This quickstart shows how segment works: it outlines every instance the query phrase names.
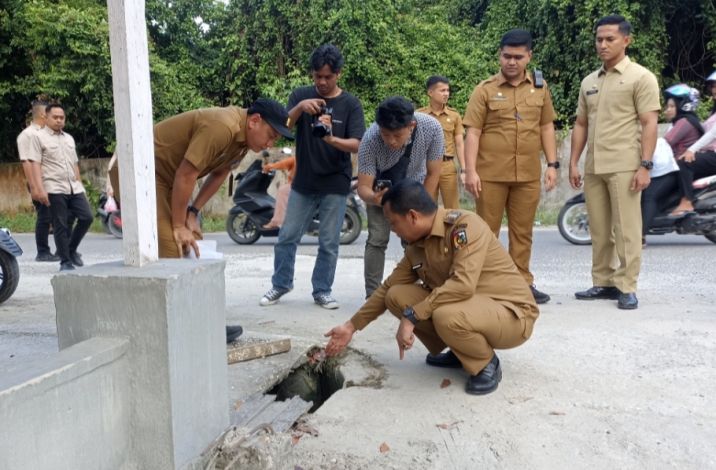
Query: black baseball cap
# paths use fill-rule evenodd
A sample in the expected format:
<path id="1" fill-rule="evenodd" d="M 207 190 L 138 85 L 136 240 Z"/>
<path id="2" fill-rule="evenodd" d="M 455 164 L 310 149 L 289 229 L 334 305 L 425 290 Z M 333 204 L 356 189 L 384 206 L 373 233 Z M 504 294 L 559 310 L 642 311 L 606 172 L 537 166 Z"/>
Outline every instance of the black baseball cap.
<path id="1" fill-rule="evenodd" d="M 259 114 L 263 120 L 269 123 L 270 126 L 284 137 L 293 141 L 294 137 L 287 125 L 289 119 L 289 115 L 285 108 L 278 102 L 274 100 L 262 98 L 258 98 L 248 110 L 248 114 Z"/>

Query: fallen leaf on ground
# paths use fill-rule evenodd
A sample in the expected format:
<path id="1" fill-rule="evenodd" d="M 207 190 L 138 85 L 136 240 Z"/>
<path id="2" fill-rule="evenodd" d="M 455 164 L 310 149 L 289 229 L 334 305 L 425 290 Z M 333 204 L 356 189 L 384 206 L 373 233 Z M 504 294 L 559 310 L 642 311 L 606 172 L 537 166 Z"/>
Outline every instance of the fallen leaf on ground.
<path id="1" fill-rule="evenodd" d="M 437 424 L 436 426 L 441 429 L 448 430 L 455 428 L 458 424 L 462 422 L 463 421 L 459 420 L 451 423 L 445 423 Z"/>
<path id="2" fill-rule="evenodd" d="M 444 378 L 441 383 L 440 386 L 441 389 L 445 388 L 451 385 L 451 381 L 449 379 L 445 378 Z"/>
<path id="3" fill-rule="evenodd" d="M 234 405 L 234 410 L 239 410 L 243 404 L 243 401 L 239 400 L 237 400 Z"/>
<path id="4" fill-rule="evenodd" d="M 297 434 L 292 434 L 292 445 L 294 445 L 295 446 L 299 441 L 301 437 L 301 435 Z"/>
<path id="5" fill-rule="evenodd" d="M 387 445 L 388 444 L 384 442 L 381 444 L 379 449 L 381 453 L 386 453 L 390 451 L 390 447 Z"/>
<path id="6" fill-rule="evenodd" d="M 550 410 L 549 415 L 560 416 L 564 415 L 567 413 L 560 411 L 551 411 Z"/>

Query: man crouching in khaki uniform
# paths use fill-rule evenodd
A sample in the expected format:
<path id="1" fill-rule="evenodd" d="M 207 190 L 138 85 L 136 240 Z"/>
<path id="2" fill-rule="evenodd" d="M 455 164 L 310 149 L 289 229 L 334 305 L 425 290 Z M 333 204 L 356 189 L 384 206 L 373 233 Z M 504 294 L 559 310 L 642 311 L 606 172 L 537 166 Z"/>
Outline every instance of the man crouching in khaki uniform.
<path id="1" fill-rule="evenodd" d="M 326 335 L 331 338 L 326 348 L 328 355 L 338 354 L 347 346 L 356 330 L 361 330 L 387 310 L 401 320 L 396 337 L 402 361 L 405 351 L 412 347 L 416 336 L 428 348 L 427 364 L 440 367 L 463 367 L 470 375 L 465 389 L 469 393 L 479 395 L 495 391 L 502 376 L 500 364 L 493 348 L 506 349 L 519 346 L 529 338 L 539 312 L 531 292 L 512 260 L 484 221 L 474 213 L 466 211 L 438 209 L 434 201 L 421 184 L 406 179 L 390 189 L 382 199 L 384 213 L 395 233 L 408 243 L 404 256 L 392 273 L 349 321 L 330 330 Z M 441 353 L 447 346 L 451 350 Z"/>

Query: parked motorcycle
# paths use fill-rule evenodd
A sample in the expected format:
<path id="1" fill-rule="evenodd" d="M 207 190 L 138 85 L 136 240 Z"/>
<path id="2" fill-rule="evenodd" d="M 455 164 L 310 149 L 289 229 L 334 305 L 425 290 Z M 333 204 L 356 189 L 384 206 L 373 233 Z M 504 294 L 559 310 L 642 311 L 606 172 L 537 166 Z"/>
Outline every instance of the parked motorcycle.
<path id="1" fill-rule="evenodd" d="M 226 224 L 226 230 L 232 240 L 239 244 L 253 244 L 262 236 L 269 237 L 278 237 L 279 229 L 264 229 L 263 226 L 269 222 L 273 216 L 275 199 L 266 192 L 276 172 L 272 171 L 266 173 L 262 172 L 262 159 L 256 159 L 245 172 L 234 177 L 237 183 L 233 197 L 235 205 L 229 212 Z M 355 179 L 351 187 L 351 191 L 347 197 L 347 205 L 343 223 L 341 229 L 340 244 L 352 244 L 358 237 L 362 229 L 364 207 L 362 202 L 355 193 Z M 317 237 L 319 233 L 320 220 L 317 211 L 307 229 L 306 234 Z"/>
<path id="2" fill-rule="evenodd" d="M 680 197 L 676 192 L 662 204 L 660 212 L 654 219 L 647 232 L 648 235 L 662 235 L 668 233 L 703 235 L 712 242 L 716 244 L 716 175 L 697 180 L 693 184 L 695 190 L 694 211 L 680 216 L 670 216 L 670 212 L 678 205 Z M 591 238 L 584 194 L 580 193 L 567 201 L 560 211 L 558 218 L 558 228 L 561 235 L 569 242 L 578 245 L 591 245 Z"/>
<path id="3" fill-rule="evenodd" d="M 109 196 L 104 191 L 99 198 L 99 205 L 97 211 L 97 217 L 98 215 L 106 232 L 118 238 L 123 238 L 121 212 L 113 198 L 110 200 Z"/>
<path id="4" fill-rule="evenodd" d="M 0 304 L 10 298 L 15 291 L 18 285 L 20 276 L 19 267 L 16 257 L 22 256 L 23 252 L 8 230 L 4 228 L 0 228 Z"/>

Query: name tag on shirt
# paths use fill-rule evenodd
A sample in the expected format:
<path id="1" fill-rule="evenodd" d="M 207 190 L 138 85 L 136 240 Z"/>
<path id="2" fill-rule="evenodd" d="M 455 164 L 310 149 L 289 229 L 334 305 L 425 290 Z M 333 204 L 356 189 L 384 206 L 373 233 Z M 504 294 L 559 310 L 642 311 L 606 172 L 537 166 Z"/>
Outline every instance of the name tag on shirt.
<path id="1" fill-rule="evenodd" d="M 588 96 L 593 95 L 598 93 L 598 91 L 597 89 L 594 89 L 586 91 L 586 95 Z"/>

